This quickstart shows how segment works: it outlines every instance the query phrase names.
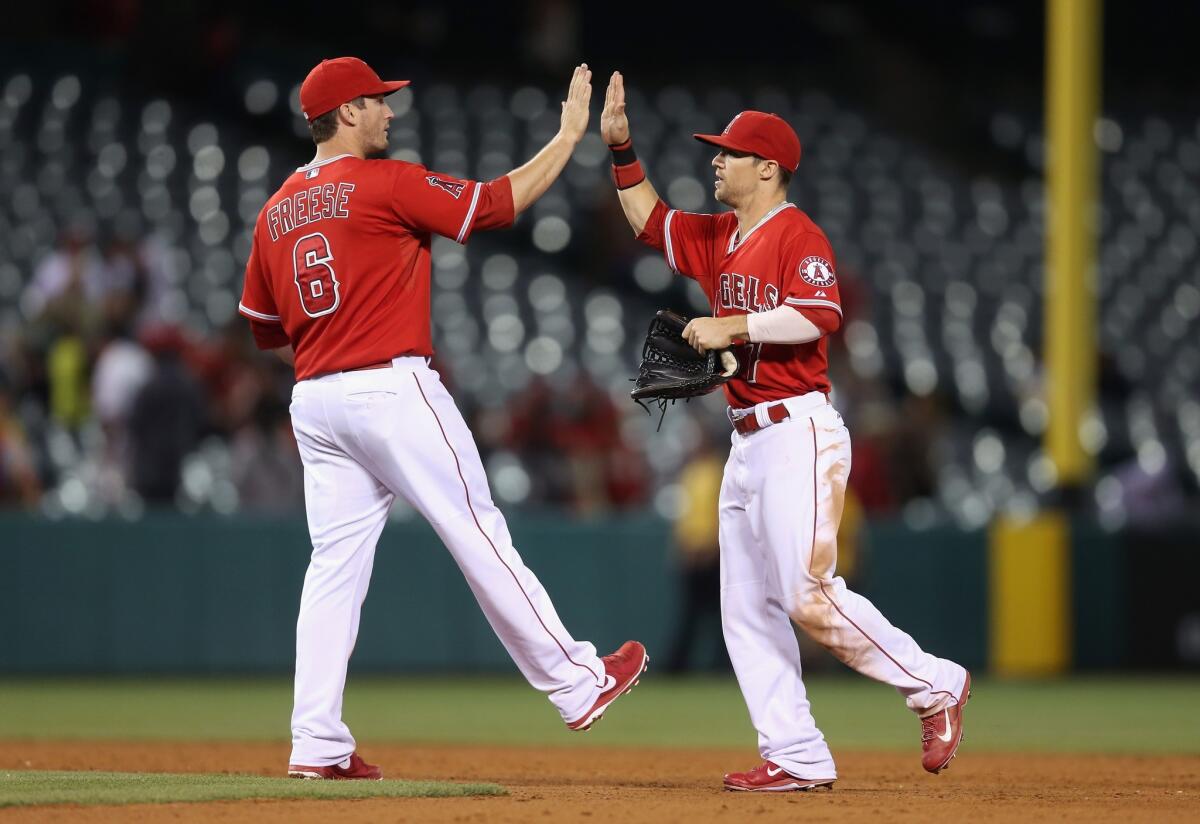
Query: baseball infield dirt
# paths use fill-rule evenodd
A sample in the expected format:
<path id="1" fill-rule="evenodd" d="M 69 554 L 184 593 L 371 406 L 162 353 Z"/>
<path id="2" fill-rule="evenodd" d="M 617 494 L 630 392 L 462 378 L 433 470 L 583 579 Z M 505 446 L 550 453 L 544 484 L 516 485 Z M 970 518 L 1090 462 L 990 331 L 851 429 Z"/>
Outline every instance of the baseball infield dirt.
<path id="1" fill-rule="evenodd" d="M 94 807 L 56 806 L 0 809 L 2 821 L 143 822 L 459 822 L 660 822 L 751 821 L 755 822 L 960 821 L 1200 821 L 1200 756 L 1127 756 L 984 754 L 970 752 L 968 741 L 950 770 L 933 777 L 920 770 L 919 753 L 842 753 L 838 759 L 841 776 L 834 790 L 803 794 L 739 794 L 721 791 L 722 772 L 753 766 L 752 751 L 473 747 L 364 745 L 364 754 L 384 768 L 385 777 L 496 782 L 509 789 L 507 797 L 344 801 L 269 801 Z M 287 758 L 287 745 L 231 743 L 23 742 L 0 742 L 0 769 L 83 770 L 281 774 Z"/>

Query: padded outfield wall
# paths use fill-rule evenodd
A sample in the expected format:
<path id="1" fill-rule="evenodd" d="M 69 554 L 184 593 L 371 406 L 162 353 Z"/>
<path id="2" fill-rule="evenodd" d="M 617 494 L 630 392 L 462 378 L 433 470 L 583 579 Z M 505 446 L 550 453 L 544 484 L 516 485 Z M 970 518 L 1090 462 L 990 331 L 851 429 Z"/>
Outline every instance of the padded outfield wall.
<path id="1" fill-rule="evenodd" d="M 289 672 L 292 666 L 295 616 L 309 547 L 303 519 L 272 520 L 152 513 L 136 521 L 48 521 L 15 514 L 0 515 L 0 673 L 164 673 Z M 1187 628 L 1200 621 L 1200 593 L 1183 582 L 1200 580 L 1200 556 L 1187 538 L 1108 533 L 1088 524 L 994 526 L 974 533 L 945 527 L 918 531 L 890 522 L 868 524 L 852 564 L 851 584 L 931 652 L 1004 674 L 1049 674 L 1074 669 L 1194 667 Z M 653 516 L 613 517 L 592 521 L 523 515 L 509 522 L 520 552 L 548 589 L 568 629 L 606 651 L 633 636 L 665 656 L 676 624 L 680 595 L 667 524 Z M 355 671 L 512 671 L 512 664 L 489 628 L 451 557 L 424 522 L 389 523 L 381 541 L 352 666 Z"/>

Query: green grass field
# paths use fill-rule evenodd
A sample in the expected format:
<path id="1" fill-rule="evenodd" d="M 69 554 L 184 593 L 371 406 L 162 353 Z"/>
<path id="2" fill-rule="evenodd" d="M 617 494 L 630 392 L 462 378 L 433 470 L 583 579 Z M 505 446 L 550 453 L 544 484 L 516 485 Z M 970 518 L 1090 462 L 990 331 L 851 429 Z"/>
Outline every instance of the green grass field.
<path id="1" fill-rule="evenodd" d="M 493 784 L 454 784 L 443 782 L 390 780 L 371 782 L 296 781 L 284 778 L 220 775 L 139 774 L 105 772 L 0 771 L 0 807 L 42 804 L 80 803 L 89 804 L 120 804 L 222 801 L 248 799 L 341 799 L 419 797 L 455 797 L 505 794 L 503 788 Z"/>
<path id="2" fill-rule="evenodd" d="M 733 679 L 669 679 L 651 671 L 638 688 L 614 707 L 603 723 L 585 736 L 568 734 L 549 702 L 518 679 L 491 676 L 351 678 L 345 704 L 346 718 L 360 741 L 580 746 L 754 747 L 755 736 Z M 285 679 L 221 679 L 0 679 L 0 739 L 287 740 L 292 685 Z M 972 750 L 1107 753 L 1200 753 L 1200 679 L 1120 677 L 1019 682 L 978 679 L 966 719 Z M 834 748 L 883 750 L 912 749 L 918 725 L 893 690 L 858 677 L 821 677 L 808 683 L 814 715 Z"/>

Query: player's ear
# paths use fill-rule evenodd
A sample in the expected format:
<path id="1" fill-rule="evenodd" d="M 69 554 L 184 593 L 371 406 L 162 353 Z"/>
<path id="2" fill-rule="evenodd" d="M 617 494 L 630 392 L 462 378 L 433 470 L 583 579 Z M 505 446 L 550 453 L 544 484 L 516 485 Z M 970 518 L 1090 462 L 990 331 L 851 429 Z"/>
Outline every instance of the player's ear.
<path id="1" fill-rule="evenodd" d="M 767 159 L 760 160 L 759 169 L 760 180 L 767 181 L 773 179 L 778 173 L 779 165 L 776 161 Z"/>
<path id="2" fill-rule="evenodd" d="M 356 125 L 358 117 L 358 109 L 350 102 L 341 104 L 338 109 L 338 114 L 339 122 L 351 127 Z"/>

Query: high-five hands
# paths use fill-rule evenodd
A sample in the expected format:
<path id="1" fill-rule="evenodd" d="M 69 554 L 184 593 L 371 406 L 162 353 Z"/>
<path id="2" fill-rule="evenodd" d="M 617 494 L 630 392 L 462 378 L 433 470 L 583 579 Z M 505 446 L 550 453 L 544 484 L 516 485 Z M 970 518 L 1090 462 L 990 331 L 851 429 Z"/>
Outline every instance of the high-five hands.
<path id="1" fill-rule="evenodd" d="M 568 89 L 567 99 L 562 102 L 562 110 L 560 128 L 561 133 L 576 142 L 581 140 L 586 131 L 589 120 L 589 107 L 592 90 L 590 82 L 592 74 L 585 62 L 575 68 Z"/>
<path id="2" fill-rule="evenodd" d="M 627 141 L 630 135 L 629 124 L 625 109 L 626 105 L 623 78 L 620 72 L 614 71 L 610 78 L 606 93 L 605 103 L 601 116 L 600 125 L 602 138 L 608 145 L 616 145 Z"/>

